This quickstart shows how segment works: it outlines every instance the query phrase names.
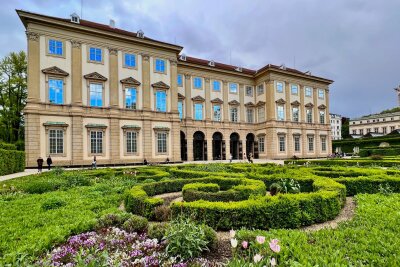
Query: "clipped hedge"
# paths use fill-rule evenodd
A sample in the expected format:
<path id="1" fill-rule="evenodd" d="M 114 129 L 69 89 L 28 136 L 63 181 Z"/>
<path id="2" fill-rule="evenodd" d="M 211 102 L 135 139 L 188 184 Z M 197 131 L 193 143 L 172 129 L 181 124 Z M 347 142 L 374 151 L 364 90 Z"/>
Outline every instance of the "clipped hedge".
<path id="1" fill-rule="evenodd" d="M 17 148 L 15 144 L 6 143 L 0 142 L 0 149 L 9 150 L 17 150 Z"/>
<path id="2" fill-rule="evenodd" d="M 25 154 L 23 151 L 11 150 L 1 149 L 0 147 L 0 175 L 4 175 L 19 172 L 24 171 L 25 167 Z"/>
<path id="3" fill-rule="evenodd" d="M 399 166 L 400 162 L 400 160 L 392 159 L 375 160 L 369 159 L 348 159 L 350 160 L 342 159 L 331 159 L 327 160 L 314 160 L 310 161 L 306 160 L 285 160 L 283 164 L 306 165 L 307 163 L 311 166 L 365 166 L 369 166 L 390 167 L 395 167 Z"/>
<path id="4" fill-rule="evenodd" d="M 392 191 L 398 193 L 400 192 L 400 177 L 380 176 L 376 176 L 368 177 L 363 176 L 355 178 L 339 178 L 334 180 L 346 186 L 346 191 L 348 196 L 353 196 L 357 194 L 364 193 L 371 193 L 369 194 L 379 193 L 380 185 L 389 185 Z"/>
<path id="5" fill-rule="evenodd" d="M 360 149 L 359 156 L 362 157 L 367 157 L 373 155 L 392 156 L 396 156 L 400 155 L 400 147 L 388 147 L 386 148 L 376 147 L 374 148 L 370 148 Z"/>
<path id="6" fill-rule="evenodd" d="M 337 147 L 340 147 L 343 152 L 348 153 L 353 153 L 353 149 L 354 147 L 358 147 L 361 149 L 367 147 L 379 146 L 381 142 L 386 142 L 390 144 L 392 146 L 400 145 L 400 136 L 396 135 L 396 136 L 385 135 L 387 136 L 379 137 L 364 138 L 352 139 L 336 140 L 332 141 L 333 150 L 334 152 Z"/>

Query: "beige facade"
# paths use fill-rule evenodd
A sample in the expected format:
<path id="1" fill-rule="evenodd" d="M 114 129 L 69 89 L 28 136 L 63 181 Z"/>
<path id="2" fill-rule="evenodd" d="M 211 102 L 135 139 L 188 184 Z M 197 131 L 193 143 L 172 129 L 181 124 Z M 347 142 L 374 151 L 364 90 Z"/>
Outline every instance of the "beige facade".
<path id="1" fill-rule="evenodd" d="M 240 159 L 251 153 L 256 158 L 287 158 L 295 156 L 306 158 L 324 157 L 331 153 L 331 143 L 329 117 L 329 86 L 333 81 L 281 66 L 268 65 L 257 71 L 179 55 L 183 47 L 157 41 L 105 25 L 82 20 L 77 23 L 64 19 L 50 17 L 23 11 L 17 11 L 27 30 L 28 44 L 28 101 L 25 109 L 26 133 L 26 166 L 35 166 L 37 157 L 51 155 L 55 163 L 61 165 L 90 165 L 95 155 L 98 164 L 121 164 L 142 163 L 144 159 L 150 162 L 226 159 Z"/>
<path id="2" fill-rule="evenodd" d="M 364 117 L 351 119 L 349 123 L 349 132 L 353 137 L 362 136 L 367 134 L 378 135 L 385 135 L 390 133 L 395 130 L 400 129 L 400 112 L 392 112 L 394 113 L 389 113 L 369 115 Z"/>

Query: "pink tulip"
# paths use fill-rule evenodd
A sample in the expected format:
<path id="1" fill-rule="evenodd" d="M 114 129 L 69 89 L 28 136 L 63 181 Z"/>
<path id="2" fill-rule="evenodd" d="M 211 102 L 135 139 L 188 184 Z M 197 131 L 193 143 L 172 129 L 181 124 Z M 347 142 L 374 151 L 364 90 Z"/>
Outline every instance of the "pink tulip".
<path id="1" fill-rule="evenodd" d="M 248 247 L 248 242 L 247 241 L 243 241 L 242 243 L 242 247 L 245 249 L 249 248 Z"/>
<path id="2" fill-rule="evenodd" d="M 265 241 L 265 237 L 263 236 L 258 236 L 257 235 L 256 240 L 259 244 L 263 244 Z"/>
<path id="3" fill-rule="evenodd" d="M 271 250 L 276 253 L 280 252 L 280 246 L 278 245 L 279 241 L 280 240 L 274 239 L 269 243 L 269 245 Z"/>

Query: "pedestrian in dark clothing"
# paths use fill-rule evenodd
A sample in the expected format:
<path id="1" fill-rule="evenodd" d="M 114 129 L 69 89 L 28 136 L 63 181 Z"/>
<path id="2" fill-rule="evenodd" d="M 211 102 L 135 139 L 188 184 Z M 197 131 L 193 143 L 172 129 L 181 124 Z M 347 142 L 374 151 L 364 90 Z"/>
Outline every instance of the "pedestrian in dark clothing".
<path id="1" fill-rule="evenodd" d="M 40 157 L 37 159 L 38 169 L 38 173 L 41 173 L 42 171 L 43 163 L 44 161 L 42 157 Z"/>
<path id="2" fill-rule="evenodd" d="M 47 159 L 48 170 L 50 171 L 51 170 L 51 166 L 53 162 L 52 163 L 52 159 L 50 155 L 49 155 Z"/>
<path id="3" fill-rule="evenodd" d="M 92 163 L 92 169 L 96 169 L 97 167 L 97 162 L 96 157 L 95 155 Z"/>
<path id="4" fill-rule="evenodd" d="M 145 158 L 143 164 L 146 165 L 148 165 L 148 163 L 146 159 Z"/>

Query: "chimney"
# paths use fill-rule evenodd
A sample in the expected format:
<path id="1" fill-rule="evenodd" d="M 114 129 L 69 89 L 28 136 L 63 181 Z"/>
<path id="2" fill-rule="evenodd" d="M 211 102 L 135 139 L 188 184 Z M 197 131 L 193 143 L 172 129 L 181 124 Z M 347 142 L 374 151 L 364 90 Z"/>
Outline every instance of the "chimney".
<path id="1" fill-rule="evenodd" d="M 109 27 L 114 28 L 115 28 L 115 22 L 112 18 L 111 20 L 110 18 Z"/>

